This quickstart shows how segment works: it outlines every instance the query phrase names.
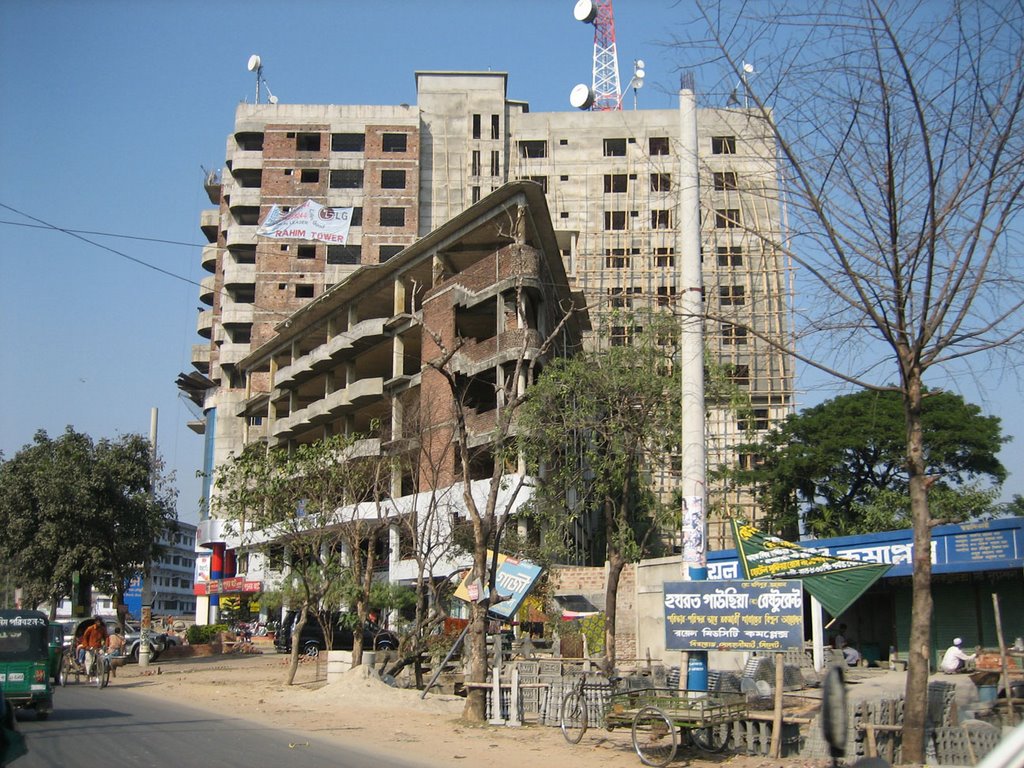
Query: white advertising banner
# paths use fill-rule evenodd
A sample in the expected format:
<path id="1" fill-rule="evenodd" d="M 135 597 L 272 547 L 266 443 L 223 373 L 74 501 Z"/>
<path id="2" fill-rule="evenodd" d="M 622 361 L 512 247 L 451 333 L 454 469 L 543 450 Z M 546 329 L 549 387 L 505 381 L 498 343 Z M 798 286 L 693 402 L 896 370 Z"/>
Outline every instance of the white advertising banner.
<path id="1" fill-rule="evenodd" d="M 279 206 L 273 205 L 265 219 L 257 228 L 257 235 L 273 239 L 291 239 L 316 241 L 345 246 L 348 237 L 353 208 L 330 208 L 308 199 L 305 203 L 286 212 L 282 211 Z"/>

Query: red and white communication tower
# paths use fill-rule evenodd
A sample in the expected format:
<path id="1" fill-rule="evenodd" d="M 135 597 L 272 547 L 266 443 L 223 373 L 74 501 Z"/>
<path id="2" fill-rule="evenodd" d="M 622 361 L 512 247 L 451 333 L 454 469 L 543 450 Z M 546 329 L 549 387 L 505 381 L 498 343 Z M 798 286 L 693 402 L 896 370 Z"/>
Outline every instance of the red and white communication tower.
<path id="1" fill-rule="evenodd" d="M 594 24 L 593 70 L 591 90 L 593 99 L 590 109 L 597 111 L 621 110 L 621 98 L 614 19 L 612 0 L 578 0 L 574 8 L 574 16 L 578 21 Z"/>
<path id="2" fill-rule="evenodd" d="M 570 102 L 575 108 L 602 111 L 621 110 L 622 104 L 612 0 L 578 0 L 574 7 L 574 17 L 581 22 L 594 25 L 595 30 L 594 37 L 592 82 L 591 86 L 581 83 L 574 87 L 570 95 Z M 642 86 L 644 74 L 642 61 L 635 62 L 634 76 L 630 83 L 635 91 Z"/>

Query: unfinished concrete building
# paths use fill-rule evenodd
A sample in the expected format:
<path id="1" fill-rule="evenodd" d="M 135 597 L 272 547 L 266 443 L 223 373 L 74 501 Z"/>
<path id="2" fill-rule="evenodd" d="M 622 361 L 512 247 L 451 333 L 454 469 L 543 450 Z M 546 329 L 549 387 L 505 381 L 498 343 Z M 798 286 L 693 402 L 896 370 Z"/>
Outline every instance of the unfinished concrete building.
<path id="1" fill-rule="evenodd" d="M 210 198 L 218 207 L 202 214 L 201 226 L 210 243 L 201 256 L 205 270 L 197 331 L 206 340 L 193 348 L 193 370 L 178 380 L 203 413 L 193 426 L 207 437 L 206 470 L 211 470 L 250 437 L 253 391 L 247 390 L 239 363 L 281 331 L 279 323 L 363 266 L 381 264 L 513 179 L 532 179 L 544 191 L 569 287 L 586 295 L 593 330 L 590 345 L 626 343 L 647 312 L 672 312 L 678 289 L 679 190 L 692 182 L 679 159 L 680 117 L 678 109 L 531 113 L 527 102 L 508 99 L 506 72 L 417 72 L 417 104 L 394 106 L 243 104 L 238 107 L 222 171 L 207 178 Z M 707 351 L 736 386 L 748 394 L 750 407 L 740 412 L 710 405 L 706 447 L 710 467 L 753 461 L 734 449 L 744 438 L 767 429 L 792 411 L 793 363 L 779 350 L 789 348 L 790 269 L 777 244 L 782 237 L 773 143 L 764 128 L 743 109 L 700 108 L 697 115 Z M 283 243 L 256 238 L 256 226 L 272 204 L 288 208 L 311 199 L 328 206 L 354 207 L 348 244 Z M 712 549 L 731 545 L 723 517 L 738 506 L 753 519 L 753 506 L 742 495 L 710 487 L 709 544 Z M 660 488 L 668 495 L 678 481 L 678 468 L 671 456 L 655 474 Z"/>

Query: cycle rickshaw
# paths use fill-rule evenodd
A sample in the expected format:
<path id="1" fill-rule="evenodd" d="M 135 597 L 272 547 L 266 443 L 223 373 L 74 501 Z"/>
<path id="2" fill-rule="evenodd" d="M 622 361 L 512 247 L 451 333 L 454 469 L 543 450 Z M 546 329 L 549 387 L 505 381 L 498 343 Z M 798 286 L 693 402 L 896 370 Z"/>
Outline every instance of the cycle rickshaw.
<path id="1" fill-rule="evenodd" d="M 98 687 L 105 688 L 109 683 L 111 666 L 109 657 L 105 650 L 97 651 L 87 650 L 81 662 L 78 657 L 78 648 L 83 634 L 88 626 L 94 623 L 95 619 L 91 617 L 79 621 L 76 625 L 69 646 L 64 649 L 59 676 L 60 684 L 65 687 L 69 682 L 80 683 L 83 676 Z"/>

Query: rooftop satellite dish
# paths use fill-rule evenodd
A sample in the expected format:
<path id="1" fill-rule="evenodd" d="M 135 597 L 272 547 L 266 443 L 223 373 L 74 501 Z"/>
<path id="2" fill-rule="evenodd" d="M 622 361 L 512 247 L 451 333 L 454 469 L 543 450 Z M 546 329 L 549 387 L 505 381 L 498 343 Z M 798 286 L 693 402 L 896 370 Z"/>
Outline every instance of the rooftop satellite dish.
<path id="1" fill-rule="evenodd" d="M 258 70 L 261 66 L 261 60 L 259 55 L 253 54 L 249 58 L 247 66 L 248 70 L 252 72 Z"/>
<path id="2" fill-rule="evenodd" d="M 754 73 L 754 67 L 752 63 L 743 62 L 742 67 L 745 73 L 750 74 Z"/>
<path id="3" fill-rule="evenodd" d="M 635 70 L 641 71 L 645 69 L 645 62 L 641 59 L 637 59 L 635 62 Z"/>
<path id="4" fill-rule="evenodd" d="M 584 83 L 580 83 L 573 88 L 570 94 L 570 104 L 575 108 L 583 110 L 588 109 L 594 104 L 594 95 L 590 87 Z"/>
<path id="5" fill-rule="evenodd" d="M 272 94 L 270 94 L 268 100 L 268 101 L 271 105 L 275 105 L 279 102 L 278 97 Z"/>
<path id="6" fill-rule="evenodd" d="M 576 20 L 585 23 L 592 23 L 596 17 L 597 11 L 595 4 L 592 0 L 578 0 L 574 7 L 573 13 Z"/>

